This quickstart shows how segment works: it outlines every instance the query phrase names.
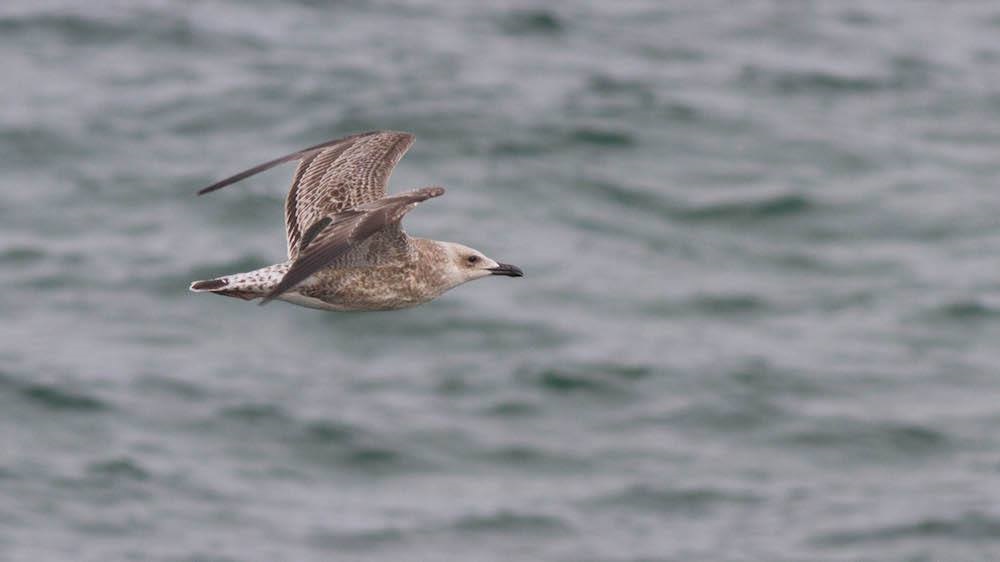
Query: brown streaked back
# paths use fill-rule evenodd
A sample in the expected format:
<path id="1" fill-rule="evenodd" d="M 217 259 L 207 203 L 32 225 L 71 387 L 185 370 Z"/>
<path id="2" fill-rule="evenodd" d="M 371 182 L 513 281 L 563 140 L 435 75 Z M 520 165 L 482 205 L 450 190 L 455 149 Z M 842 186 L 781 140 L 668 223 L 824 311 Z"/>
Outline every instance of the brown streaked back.
<path id="1" fill-rule="evenodd" d="M 400 237 L 405 245 L 406 234 L 398 226 L 404 215 L 422 201 L 442 195 L 446 191 L 439 187 L 429 187 L 410 191 L 363 204 L 339 213 L 322 217 L 315 228 L 304 229 L 308 232 L 307 243 L 297 250 L 291 266 L 280 281 L 265 297 L 260 304 L 265 304 L 274 298 L 291 289 L 318 271 L 333 264 L 367 240 L 380 233 L 386 235 L 382 241 L 382 245 L 394 245 Z M 377 253 L 379 248 L 369 248 Z M 391 248 L 384 248 L 387 253 Z"/>

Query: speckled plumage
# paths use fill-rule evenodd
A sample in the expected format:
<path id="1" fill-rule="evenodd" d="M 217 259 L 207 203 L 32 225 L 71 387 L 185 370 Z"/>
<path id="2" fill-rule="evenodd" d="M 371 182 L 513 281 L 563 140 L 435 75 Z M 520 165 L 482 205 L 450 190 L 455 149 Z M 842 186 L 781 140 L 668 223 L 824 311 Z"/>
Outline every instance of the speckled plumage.
<path id="1" fill-rule="evenodd" d="M 261 305 L 275 298 L 308 307 L 335 310 L 390 310 L 419 305 L 466 281 L 489 275 L 522 276 L 519 268 L 497 262 L 472 249 L 459 244 L 409 237 L 399 224 L 403 216 L 422 201 L 444 194 L 444 188 L 428 187 L 388 196 L 385 189 L 392 170 L 415 140 L 409 132 L 373 131 L 326 142 L 270 161 L 200 189 L 199 194 L 208 193 L 285 162 L 299 160 L 284 207 L 289 260 L 249 272 L 191 283 L 191 291 L 208 292 L 250 300 L 262 297 Z"/>

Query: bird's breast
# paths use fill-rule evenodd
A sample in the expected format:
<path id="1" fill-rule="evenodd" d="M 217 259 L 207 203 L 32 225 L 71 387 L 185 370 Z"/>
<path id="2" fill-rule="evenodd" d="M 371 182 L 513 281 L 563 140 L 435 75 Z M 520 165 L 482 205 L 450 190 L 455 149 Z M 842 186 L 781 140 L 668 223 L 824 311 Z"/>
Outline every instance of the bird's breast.
<path id="1" fill-rule="evenodd" d="M 440 294 L 422 282 L 417 273 L 416 268 L 409 264 L 359 268 L 331 268 L 318 273 L 301 285 L 295 292 L 301 296 L 299 300 L 315 299 L 323 303 L 323 306 L 296 302 L 305 306 L 338 310 L 390 310 L 411 307 L 430 300 Z"/>

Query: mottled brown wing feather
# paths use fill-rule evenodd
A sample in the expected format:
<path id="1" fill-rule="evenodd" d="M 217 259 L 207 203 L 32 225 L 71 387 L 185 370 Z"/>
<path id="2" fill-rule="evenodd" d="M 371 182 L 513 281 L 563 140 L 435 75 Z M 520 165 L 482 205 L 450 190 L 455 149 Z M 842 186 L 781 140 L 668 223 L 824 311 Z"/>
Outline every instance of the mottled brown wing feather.
<path id="1" fill-rule="evenodd" d="M 301 159 L 304 155 L 312 154 L 321 149 L 352 141 L 357 139 L 382 133 L 381 131 L 369 131 L 324 142 L 274 159 L 219 181 L 199 190 L 197 194 L 202 195 L 222 188 L 240 181 L 253 175 L 260 173 L 283 163 Z"/>
<path id="2" fill-rule="evenodd" d="M 338 213 L 385 197 L 388 180 L 394 167 L 414 141 L 413 135 L 401 132 L 383 131 L 319 149 L 303 157 L 295 173 L 286 202 L 286 223 L 289 257 L 295 258 L 303 232 L 322 217 Z"/>
<path id="3" fill-rule="evenodd" d="M 297 256 L 282 279 L 271 292 L 266 295 L 260 304 L 265 304 L 285 292 L 292 289 L 313 274 L 335 262 L 360 244 L 377 234 L 394 231 L 405 237 L 399 229 L 399 222 L 405 214 L 422 201 L 442 195 L 445 190 L 439 186 L 419 189 L 370 202 L 320 219 L 327 224 L 319 226 L 320 233 L 310 232 L 311 242 L 296 251 Z"/>
<path id="4" fill-rule="evenodd" d="M 217 190 L 284 163 L 299 160 L 286 201 L 285 210 L 289 257 L 294 258 L 303 232 L 319 219 L 384 197 L 387 183 L 392 170 L 415 140 L 413 134 L 391 131 L 370 131 L 324 142 L 269 161 L 219 181 L 198 191 L 199 196 Z"/>

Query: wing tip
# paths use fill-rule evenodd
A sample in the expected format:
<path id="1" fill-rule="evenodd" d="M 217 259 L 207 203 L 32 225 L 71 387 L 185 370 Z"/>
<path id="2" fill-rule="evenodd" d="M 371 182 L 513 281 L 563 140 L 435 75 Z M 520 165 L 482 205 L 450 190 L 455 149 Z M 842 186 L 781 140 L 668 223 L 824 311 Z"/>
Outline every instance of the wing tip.
<path id="1" fill-rule="evenodd" d="M 195 193 L 199 196 L 215 191 L 275 166 L 292 160 L 299 159 L 305 154 L 311 151 L 362 138 L 378 135 L 393 135 L 400 138 L 398 142 L 402 142 L 407 149 L 415 140 L 415 135 L 406 131 L 383 130 L 371 130 L 326 141 L 272 160 L 249 169 L 200 189 Z"/>
<path id="2" fill-rule="evenodd" d="M 443 195 L 446 191 L 445 187 L 437 186 L 429 186 L 431 187 L 426 187 L 415 190 L 415 195 L 425 199 L 435 198 Z"/>

